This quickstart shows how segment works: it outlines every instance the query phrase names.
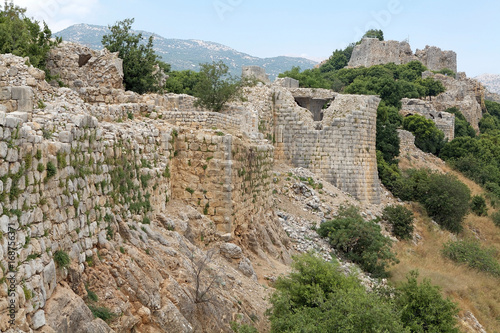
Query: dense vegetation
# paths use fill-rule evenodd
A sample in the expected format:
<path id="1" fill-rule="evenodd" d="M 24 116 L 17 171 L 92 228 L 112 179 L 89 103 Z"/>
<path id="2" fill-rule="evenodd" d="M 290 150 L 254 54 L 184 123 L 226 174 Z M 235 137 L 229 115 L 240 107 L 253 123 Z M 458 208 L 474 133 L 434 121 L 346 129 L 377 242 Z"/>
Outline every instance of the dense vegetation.
<path id="1" fill-rule="evenodd" d="M 469 178 L 482 185 L 496 197 L 500 197 L 500 104 L 492 101 L 485 101 L 488 112 L 484 114 L 479 124 L 480 132 L 479 136 L 473 135 L 468 135 L 460 136 L 445 145 L 441 151 L 440 157 Z M 469 133 L 470 129 L 465 132 Z"/>
<path id="2" fill-rule="evenodd" d="M 356 207 L 351 206 L 347 208 L 340 207 L 336 219 L 322 223 L 320 227 L 317 231 L 320 236 L 328 238 L 331 245 L 338 251 L 348 259 L 356 263 L 364 270 L 378 277 L 383 277 L 387 276 L 386 269 L 387 265 L 397 262 L 395 255 L 391 251 L 392 240 L 382 235 L 380 226 L 374 221 L 365 221 L 360 214 Z"/>
<path id="3" fill-rule="evenodd" d="M 456 305 L 448 299 L 443 299 L 437 287 L 432 286 L 427 279 L 422 283 L 417 282 L 418 273 L 414 272 L 408 275 L 407 282 L 403 283 L 394 291 L 384 290 L 367 292 L 356 277 L 346 275 L 339 271 L 337 263 L 327 262 L 310 254 L 305 254 L 295 258 L 293 265 L 294 271 L 286 277 L 280 277 L 275 285 L 276 291 L 271 298 L 272 307 L 268 312 L 271 322 L 271 332 L 399 332 L 457 332 L 455 315 L 458 313 Z"/>
<path id="4" fill-rule="evenodd" d="M 393 193 L 405 201 L 415 201 L 421 203 L 425 208 L 430 217 L 431 217 L 444 228 L 452 232 L 460 232 L 462 229 L 462 222 L 469 209 L 470 193 L 469 188 L 455 177 L 448 174 L 440 174 L 423 169 L 419 170 L 411 169 L 399 177 L 393 185 Z"/>
<path id="5" fill-rule="evenodd" d="M 153 39 L 152 35 L 146 43 L 143 42 L 142 34 L 132 34 L 131 29 L 134 19 L 126 19 L 116 23 L 109 27 L 111 33 L 102 37 L 102 45 L 111 52 L 119 52 L 119 57 L 123 60 L 124 82 L 125 88 L 140 94 L 151 92 L 160 92 L 164 90 L 160 77 L 161 71 L 168 72 L 171 66 L 161 61 L 159 56 L 154 53 L 153 46 Z"/>
<path id="6" fill-rule="evenodd" d="M 52 35 L 50 30 L 47 25 L 43 22 L 43 29 L 40 27 L 39 22 L 26 17 L 26 9 L 17 6 L 12 3 L 5 2 L 3 9 L 0 4 L 0 53 L 11 53 L 18 56 L 25 57 L 29 57 L 29 60 L 32 65 L 47 72 L 46 67 L 46 63 L 47 57 L 50 47 L 60 42 L 60 40 L 50 41 Z"/>

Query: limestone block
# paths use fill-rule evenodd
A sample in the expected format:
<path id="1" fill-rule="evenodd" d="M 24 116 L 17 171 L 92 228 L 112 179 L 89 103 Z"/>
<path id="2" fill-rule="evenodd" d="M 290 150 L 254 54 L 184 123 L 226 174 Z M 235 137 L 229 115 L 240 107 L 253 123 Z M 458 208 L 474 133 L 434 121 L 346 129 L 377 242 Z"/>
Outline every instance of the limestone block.
<path id="1" fill-rule="evenodd" d="M 2 215 L 0 219 L 0 229 L 4 234 L 8 233 L 9 222 L 10 220 L 8 216 L 6 215 Z"/>
<path id="2" fill-rule="evenodd" d="M 1 88 L 0 89 L 0 100 L 8 100 L 12 99 L 12 88 L 10 87 L 3 87 Z"/>
<path id="3" fill-rule="evenodd" d="M 49 264 L 44 268 L 43 273 L 43 282 L 46 293 L 46 298 L 49 299 L 52 295 L 55 289 L 57 284 L 56 277 L 56 269 L 55 264 L 53 260 L 51 260 Z"/>
<path id="4" fill-rule="evenodd" d="M 12 87 L 12 99 L 17 101 L 18 103 L 18 111 L 31 112 L 32 112 L 33 108 L 33 91 L 31 87 L 21 86 L 23 87 Z"/>
<path id="5" fill-rule="evenodd" d="M 5 127 L 12 128 L 16 128 L 23 122 L 21 118 L 16 117 L 9 114 L 8 114 L 5 119 Z"/>
<path id="6" fill-rule="evenodd" d="M 238 268 L 244 275 L 248 277 L 252 277 L 256 282 L 257 278 L 257 277 L 252 265 L 249 259 L 245 257 L 240 262 Z"/>
<path id="7" fill-rule="evenodd" d="M 242 249 L 238 246 L 232 243 L 226 243 L 222 245 L 221 244 L 220 250 L 221 254 L 225 257 L 229 259 L 238 259 L 242 257 L 243 253 L 242 254 Z"/>
<path id="8" fill-rule="evenodd" d="M 13 116 L 18 118 L 22 120 L 23 122 L 27 122 L 29 116 L 27 112 L 18 111 L 14 111 L 14 112 L 9 113 L 9 116 Z"/>

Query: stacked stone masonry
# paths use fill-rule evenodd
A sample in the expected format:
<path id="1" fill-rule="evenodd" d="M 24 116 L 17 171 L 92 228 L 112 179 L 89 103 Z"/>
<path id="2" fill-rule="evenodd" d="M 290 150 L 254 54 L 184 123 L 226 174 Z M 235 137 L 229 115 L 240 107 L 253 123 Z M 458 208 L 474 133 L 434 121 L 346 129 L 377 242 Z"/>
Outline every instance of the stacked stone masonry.
<path id="1" fill-rule="evenodd" d="M 59 79 L 65 85 L 71 88 L 93 87 L 94 88 L 108 88 L 123 89 L 123 61 L 118 57 L 118 53 L 111 53 L 105 49 L 101 51 L 95 51 L 87 47 L 77 44 L 64 42 L 58 46 L 52 49 L 49 53 L 47 61 L 47 67 L 51 75 Z"/>
<path id="2" fill-rule="evenodd" d="M 435 71 L 439 71 L 446 68 L 451 70 L 456 73 L 457 71 L 457 57 L 455 52 L 451 51 L 443 51 L 436 47 L 427 46 L 422 50 L 417 50 L 414 55 L 408 42 L 388 41 L 380 41 L 376 38 L 364 38 L 361 43 L 355 46 L 350 60 L 348 66 L 351 67 L 361 67 L 359 66 L 369 67 L 382 64 L 393 63 L 397 65 L 404 64 L 415 60 L 419 61 L 430 70 Z"/>
<path id="3" fill-rule="evenodd" d="M 425 101 L 418 99 L 409 99 L 405 98 L 401 100 L 402 106 L 400 112 L 404 117 L 416 114 L 423 116 L 428 119 L 431 119 L 436 125 L 436 127 L 444 133 L 445 137 L 449 141 L 454 140 L 455 122 L 455 116 L 452 114 L 444 111 L 438 112 L 434 107 L 433 103 L 429 101 Z"/>

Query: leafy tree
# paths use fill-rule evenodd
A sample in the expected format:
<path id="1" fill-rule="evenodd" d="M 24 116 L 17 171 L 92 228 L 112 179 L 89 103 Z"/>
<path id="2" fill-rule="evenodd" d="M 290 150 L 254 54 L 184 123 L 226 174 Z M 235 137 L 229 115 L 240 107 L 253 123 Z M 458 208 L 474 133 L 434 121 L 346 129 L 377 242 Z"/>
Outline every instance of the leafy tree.
<path id="1" fill-rule="evenodd" d="M 194 88 L 199 80 L 199 73 L 191 70 L 185 70 L 183 71 L 173 71 L 169 72 L 169 77 L 166 83 L 165 87 L 168 92 L 179 94 L 183 94 L 194 95 Z"/>
<path id="2" fill-rule="evenodd" d="M 403 200 L 408 200 L 420 202 L 425 208 L 430 216 L 440 225 L 444 228 L 452 232 L 459 233 L 462 229 L 462 222 L 469 209 L 470 191 L 468 187 L 452 175 L 435 173 L 425 169 L 416 170 L 411 168 L 407 173 L 397 180 L 394 184 L 393 193 Z"/>
<path id="3" fill-rule="evenodd" d="M 396 298 L 396 305 L 402 309 L 401 318 L 405 328 L 409 328 L 411 332 L 430 332 L 453 333 L 458 333 L 457 322 L 458 309 L 456 304 L 449 299 L 444 299 L 441 294 L 439 287 L 431 285 L 430 281 L 426 278 L 420 285 L 417 280 L 419 274 L 415 271 L 411 271 L 407 276 L 407 282 L 398 287 L 399 294 Z"/>
<path id="4" fill-rule="evenodd" d="M 221 61 L 217 62 L 200 64 L 201 69 L 199 75 L 199 79 L 194 88 L 194 96 L 198 98 L 195 105 L 217 112 L 221 111 L 227 102 L 236 97 L 241 83 L 235 78 L 228 74 L 229 68 Z"/>
<path id="5" fill-rule="evenodd" d="M 413 225 L 413 218 L 414 220 L 413 212 L 403 206 L 388 206 L 384 208 L 382 218 L 392 225 L 392 231 L 394 235 L 400 239 L 410 239 L 413 233 L 414 228 Z"/>
<path id="6" fill-rule="evenodd" d="M 318 234 L 323 237 L 327 237 L 330 243 L 334 248 L 342 253 L 347 258 L 360 265 L 362 269 L 378 277 L 383 277 L 387 276 L 385 269 L 388 264 L 398 262 L 395 256 L 391 251 L 392 241 L 382 235 L 380 226 L 373 221 L 364 221 L 356 207 L 340 208 L 336 219 L 322 223 L 318 230 Z"/>
<path id="7" fill-rule="evenodd" d="M 446 90 L 443 84 L 439 81 L 438 81 L 431 77 L 426 77 L 428 78 L 416 80 L 416 83 L 421 86 L 425 89 L 425 96 L 428 96 L 432 101 L 432 96 L 436 96 L 445 91 Z"/>
<path id="8" fill-rule="evenodd" d="M 375 293 L 367 293 L 354 276 L 346 276 L 338 270 L 338 264 L 331 262 L 327 262 L 310 254 L 304 254 L 294 258 L 293 271 L 286 277 L 280 277 L 275 284 L 276 291 L 271 298 L 272 307 L 268 312 L 271 323 L 271 332 L 353 332 L 406 332 L 400 320 L 398 310 L 394 308 L 391 301 Z"/>
<path id="9" fill-rule="evenodd" d="M 469 188 L 454 176 L 450 175 L 445 175 L 434 173 L 429 176 L 430 182 L 428 188 L 427 196 L 423 202 L 428 214 L 434 218 L 436 222 L 449 231 L 456 233 L 462 231 L 462 222 L 469 209 L 470 192 Z"/>
<path id="10" fill-rule="evenodd" d="M 124 80 L 125 88 L 140 94 L 151 92 L 161 92 L 164 88 L 159 77 L 161 71 L 168 72 L 171 66 L 161 61 L 160 57 L 156 55 L 153 49 L 153 37 L 152 35 L 146 43 L 143 42 L 143 38 L 141 33 L 137 34 L 132 33 L 131 29 L 134 19 L 126 19 L 116 23 L 109 27 L 111 33 L 103 36 L 102 41 L 103 46 L 111 52 L 119 52 L 119 56 L 123 61 Z"/>
<path id="11" fill-rule="evenodd" d="M 51 32 L 45 22 L 43 22 L 43 29 L 40 27 L 39 22 L 26 17 L 26 9 L 17 6 L 10 2 L 5 1 L 4 5 L 0 13 L 0 53 L 10 53 L 22 57 L 29 57 L 30 63 L 34 66 L 47 72 L 46 65 L 47 56 L 51 46 L 57 45 L 62 40 L 51 41 Z"/>
<path id="12" fill-rule="evenodd" d="M 363 37 L 372 38 L 377 38 L 381 41 L 385 40 L 384 39 L 384 34 L 382 30 L 372 29 L 370 29 L 365 33 Z"/>
<path id="13" fill-rule="evenodd" d="M 444 135 L 442 131 L 438 130 L 434 122 L 431 120 L 419 115 L 412 115 L 404 118 L 403 124 L 403 128 L 411 132 L 415 135 L 415 145 L 420 149 L 425 152 L 433 153 L 437 155 L 443 147 L 445 143 L 444 139 Z"/>

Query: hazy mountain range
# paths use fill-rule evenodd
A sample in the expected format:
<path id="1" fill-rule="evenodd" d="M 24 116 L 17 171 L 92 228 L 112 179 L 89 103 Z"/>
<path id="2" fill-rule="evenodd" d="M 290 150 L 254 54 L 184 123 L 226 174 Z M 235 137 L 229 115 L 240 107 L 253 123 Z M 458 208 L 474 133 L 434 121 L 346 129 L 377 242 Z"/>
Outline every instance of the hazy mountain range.
<path id="1" fill-rule="evenodd" d="M 271 79 L 274 79 L 278 74 L 290 69 L 294 66 L 298 66 L 302 69 L 306 69 L 313 68 L 316 62 L 305 58 L 281 56 L 270 58 L 258 58 L 235 50 L 227 46 L 212 42 L 196 40 L 168 39 L 153 33 L 144 31 L 133 31 L 140 34 L 141 32 L 146 40 L 152 35 L 154 38 L 154 48 L 158 55 L 162 57 L 165 62 L 171 64 L 173 70 L 185 70 L 189 69 L 197 71 L 200 63 L 203 63 L 222 60 L 229 66 L 232 74 L 237 75 L 241 75 L 241 66 L 257 65 L 265 68 Z M 83 24 L 78 24 L 69 27 L 53 35 L 61 37 L 66 41 L 79 43 L 94 49 L 102 49 L 101 41 L 103 36 L 109 33 L 109 28 L 102 26 Z"/>
<path id="2" fill-rule="evenodd" d="M 487 87 L 487 89 L 491 92 L 496 94 L 500 94 L 500 75 L 494 74 L 483 74 L 476 77 L 474 78 L 477 80 Z"/>

